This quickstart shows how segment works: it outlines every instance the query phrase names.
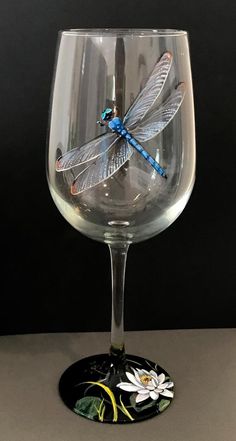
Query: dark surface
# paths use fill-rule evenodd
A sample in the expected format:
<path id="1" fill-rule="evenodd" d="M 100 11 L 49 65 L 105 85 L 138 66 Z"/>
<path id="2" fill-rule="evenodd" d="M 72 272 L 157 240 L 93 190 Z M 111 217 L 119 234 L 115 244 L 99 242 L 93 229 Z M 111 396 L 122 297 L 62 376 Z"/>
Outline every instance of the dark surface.
<path id="1" fill-rule="evenodd" d="M 171 227 L 159 236 L 131 248 L 129 253 L 126 290 L 126 328 L 132 329 L 182 328 L 187 327 L 222 327 L 235 326 L 235 265 L 234 261 L 235 237 L 235 137 L 234 133 L 236 88 L 235 84 L 234 28 L 236 7 L 234 2 L 206 1 L 190 2 L 185 0 L 164 2 L 144 1 L 95 2 L 90 0 L 52 0 L 48 2 L 40 0 L 1 0 L 0 5 L 0 57 L 1 61 L 0 78 L 1 187 L 2 279 L 0 318 L 0 333 L 86 330 L 108 330 L 110 325 L 110 287 L 109 256 L 105 246 L 94 242 L 77 233 L 61 216 L 51 200 L 45 177 L 45 148 L 50 88 L 58 29 L 77 27 L 169 27 L 189 30 L 196 109 L 197 149 L 198 156 L 196 185 L 191 198 L 182 215 Z"/>
<path id="2" fill-rule="evenodd" d="M 153 400 L 150 398 L 138 404 L 135 404 L 135 392 L 132 397 L 132 393 L 117 388 L 117 384 L 123 382 L 130 383 L 126 375 L 126 372 L 134 373 L 132 369 L 144 369 L 148 372 L 153 369 L 159 375 L 163 373 L 168 381 L 172 381 L 166 371 L 154 362 L 137 356 L 127 354 L 125 358 L 122 362 L 118 362 L 111 357 L 111 355 L 106 353 L 84 358 L 79 360 L 68 367 L 61 377 L 59 384 L 59 391 L 61 398 L 66 406 L 76 414 L 97 422 L 101 422 L 96 412 L 94 412 L 94 400 L 98 399 L 96 407 L 100 405 L 102 400 L 105 405 L 104 417 L 101 423 L 122 424 L 131 424 L 142 421 L 161 414 L 166 409 L 160 410 L 159 405 L 162 406 L 165 399 L 167 409 L 171 403 L 173 398 L 166 398 L 160 394 L 158 400 Z M 117 417 L 114 421 L 114 413 L 111 399 L 98 383 L 109 388 L 113 395 L 117 406 Z M 121 403 L 123 403 L 130 415 L 129 417 L 120 410 Z M 80 403 L 89 399 L 91 406 L 83 406 L 81 413 Z M 89 382 L 95 382 L 96 384 L 89 384 Z M 91 407 L 93 412 L 91 413 Z"/>
<path id="3" fill-rule="evenodd" d="M 119 425 L 99 424 L 80 417 L 68 410 L 59 397 L 57 385 L 62 372 L 70 365 L 79 359 L 106 351 L 109 344 L 109 333 L 66 333 L 7 336 L 0 336 L 0 391 L 1 440 L 7 441 L 145 441 L 159 440 L 164 441 L 235 441 L 236 425 L 235 415 L 236 411 L 236 329 L 209 329 L 207 330 L 183 330 L 132 332 L 126 335 L 127 351 L 157 362 L 168 370 L 175 383 L 175 396 L 169 408 L 159 416 L 137 424 Z"/>

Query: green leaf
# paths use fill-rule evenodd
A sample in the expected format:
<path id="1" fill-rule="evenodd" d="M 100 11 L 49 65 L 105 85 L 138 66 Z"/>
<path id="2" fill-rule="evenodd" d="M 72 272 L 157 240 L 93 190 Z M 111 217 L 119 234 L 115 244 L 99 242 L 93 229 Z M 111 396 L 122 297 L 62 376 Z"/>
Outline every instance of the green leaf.
<path id="1" fill-rule="evenodd" d="M 168 407 L 171 401 L 170 400 L 162 399 L 159 403 L 159 411 L 162 412 Z"/>
<path id="2" fill-rule="evenodd" d="M 144 404 L 146 405 L 136 407 L 135 409 L 137 412 L 141 412 L 144 411 L 144 410 L 154 406 L 157 406 L 157 402 L 154 400 L 153 400 L 147 404 Z"/>
<path id="3" fill-rule="evenodd" d="M 103 400 L 97 397 L 86 396 L 78 400 L 77 401 L 74 408 L 74 412 L 81 415 L 85 416 L 93 420 L 96 416 L 98 416 L 100 406 Z"/>
<path id="4" fill-rule="evenodd" d="M 130 397 L 130 402 L 132 407 L 135 408 L 136 407 L 136 403 L 135 399 L 137 394 L 135 393 L 133 393 Z"/>
<path id="5" fill-rule="evenodd" d="M 136 412 L 140 412 L 144 411 L 144 410 L 154 406 L 157 406 L 157 402 L 155 400 L 151 400 L 153 401 L 147 403 L 147 402 L 149 400 L 142 402 L 147 404 L 137 404 L 135 400 L 137 394 L 135 393 L 130 396 L 130 402 L 132 406 Z"/>

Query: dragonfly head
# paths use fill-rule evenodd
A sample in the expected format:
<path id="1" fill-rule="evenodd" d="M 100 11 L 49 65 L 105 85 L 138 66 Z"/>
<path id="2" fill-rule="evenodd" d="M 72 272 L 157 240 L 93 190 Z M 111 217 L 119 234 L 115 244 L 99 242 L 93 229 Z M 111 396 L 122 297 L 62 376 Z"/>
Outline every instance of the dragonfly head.
<path id="1" fill-rule="evenodd" d="M 105 108 L 101 114 L 101 116 L 100 121 L 98 121 L 96 122 L 102 126 L 107 125 L 109 121 L 113 118 L 113 109 L 109 108 Z"/>

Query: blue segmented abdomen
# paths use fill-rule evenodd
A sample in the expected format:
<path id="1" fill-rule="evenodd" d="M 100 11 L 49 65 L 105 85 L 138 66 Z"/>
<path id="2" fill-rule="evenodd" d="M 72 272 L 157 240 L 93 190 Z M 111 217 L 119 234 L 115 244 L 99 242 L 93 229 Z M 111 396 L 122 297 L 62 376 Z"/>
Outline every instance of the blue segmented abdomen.
<path id="1" fill-rule="evenodd" d="M 125 137 L 130 144 L 131 145 L 146 159 L 159 174 L 163 177 L 167 178 L 166 172 L 165 171 L 155 160 L 151 155 L 149 155 L 147 151 L 137 142 L 135 138 L 133 138 L 127 131 L 127 135 Z"/>
<path id="2" fill-rule="evenodd" d="M 167 178 L 166 172 L 165 171 L 155 160 L 152 156 L 148 154 L 148 153 L 129 132 L 128 132 L 123 123 L 119 117 L 114 117 L 108 124 L 111 130 L 116 131 L 116 132 L 128 141 L 130 145 L 136 149 L 150 164 L 162 177 Z"/>

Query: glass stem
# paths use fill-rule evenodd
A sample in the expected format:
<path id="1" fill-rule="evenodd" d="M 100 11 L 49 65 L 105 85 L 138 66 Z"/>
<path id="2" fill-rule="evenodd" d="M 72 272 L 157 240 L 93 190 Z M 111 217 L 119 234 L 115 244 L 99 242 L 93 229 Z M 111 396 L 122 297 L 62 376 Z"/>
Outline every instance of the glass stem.
<path id="1" fill-rule="evenodd" d="M 124 356 L 125 349 L 124 348 L 124 297 L 125 275 L 127 255 L 129 244 L 124 244 L 121 246 L 114 244 L 109 245 L 111 264 L 112 288 L 112 308 L 111 331 L 111 346 L 110 353 L 115 356 L 121 357 Z"/>

